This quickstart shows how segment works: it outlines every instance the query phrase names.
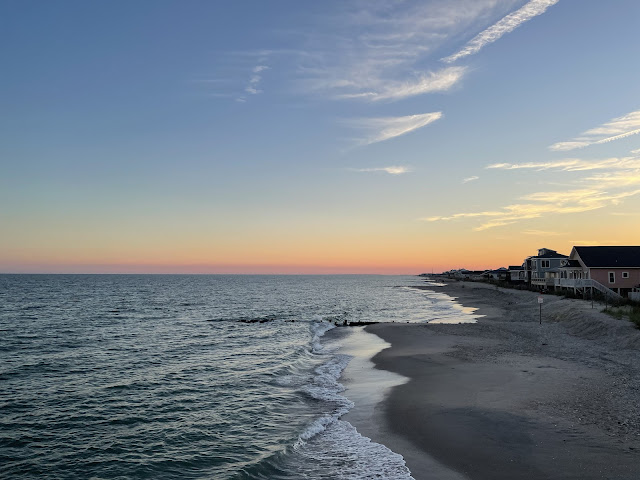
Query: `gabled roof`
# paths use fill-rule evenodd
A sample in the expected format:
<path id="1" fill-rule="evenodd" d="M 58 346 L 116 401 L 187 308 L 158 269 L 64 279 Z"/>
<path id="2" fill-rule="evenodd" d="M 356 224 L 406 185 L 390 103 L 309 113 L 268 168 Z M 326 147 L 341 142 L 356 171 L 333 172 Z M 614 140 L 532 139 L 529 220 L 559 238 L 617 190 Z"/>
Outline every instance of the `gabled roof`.
<path id="1" fill-rule="evenodd" d="M 640 246 L 575 246 L 574 248 L 585 265 L 592 268 L 625 268 L 629 267 L 640 268 Z"/>
<path id="2" fill-rule="evenodd" d="M 520 270 L 524 270 L 524 267 L 522 266 L 510 266 L 509 265 L 508 270 L 513 270 L 515 271 Z"/>

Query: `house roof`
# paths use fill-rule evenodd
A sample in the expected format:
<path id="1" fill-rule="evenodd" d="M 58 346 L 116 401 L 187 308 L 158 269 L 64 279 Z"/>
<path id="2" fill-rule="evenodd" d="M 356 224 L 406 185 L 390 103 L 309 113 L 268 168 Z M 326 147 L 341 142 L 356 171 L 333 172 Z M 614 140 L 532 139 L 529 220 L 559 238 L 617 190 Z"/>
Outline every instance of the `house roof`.
<path id="1" fill-rule="evenodd" d="M 561 266 L 561 268 L 582 268 L 578 260 L 566 260 L 564 265 Z"/>
<path id="2" fill-rule="evenodd" d="M 508 270 L 513 270 L 515 271 L 520 270 L 524 270 L 524 267 L 520 266 L 510 266 L 509 265 Z"/>
<path id="3" fill-rule="evenodd" d="M 622 268 L 631 267 L 640 268 L 640 246 L 575 246 L 574 248 L 585 265 L 592 268 Z"/>
<path id="4" fill-rule="evenodd" d="M 554 253 L 547 253 L 543 255 L 539 255 L 528 257 L 531 258 L 540 258 L 544 259 L 549 258 L 568 258 L 568 256 L 566 255 L 560 254 L 556 252 L 552 252 Z"/>

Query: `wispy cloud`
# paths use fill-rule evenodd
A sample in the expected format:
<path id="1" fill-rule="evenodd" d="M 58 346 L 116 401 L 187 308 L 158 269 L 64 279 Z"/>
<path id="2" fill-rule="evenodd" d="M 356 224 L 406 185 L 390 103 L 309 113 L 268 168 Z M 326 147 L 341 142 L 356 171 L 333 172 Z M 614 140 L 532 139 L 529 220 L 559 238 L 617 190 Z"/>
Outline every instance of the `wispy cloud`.
<path id="1" fill-rule="evenodd" d="M 296 49 L 261 49 L 243 52 L 229 52 L 226 62 L 234 77 L 242 86 L 242 99 L 261 93 L 260 77 L 276 61 L 280 66 L 292 65 L 286 76 L 293 82 L 286 90 L 338 99 L 349 99 L 370 102 L 394 101 L 422 95 L 448 92 L 460 85 L 470 69 L 465 66 L 442 66 L 436 53 L 454 42 L 467 32 L 477 33 L 484 26 L 501 17 L 500 21 L 479 34 L 456 58 L 470 53 L 461 54 L 470 46 L 495 40 L 528 19 L 543 12 L 547 7 L 559 0 L 532 0 L 514 12 L 514 8 L 520 7 L 524 0 L 438 0 L 427 2 L 411 2 L 391 0 L 355 0 L 337 4 L 337 11 L 307 18 L 305 27 L 278 31 L 279 35 L 288 35 Z M 249 81 L 239 79 L 238 64 L 246 65 L 251 61 Z"/>
<path id="2" fill-rule="evenodd" d="M 636 110 L 626 115 L 614 119 L 598 127 L 585 131 L 579 136 L 568 141 L 558 142 L 548 148 L 553 151 L 567 151 L 575 149 L 582 148 L 592 145 L 602 144 L 632 136 L 640 133 L 640 110 Z"/>
<path id="3" fill-rule="evenodd" d="M 483 222 L 474 229 L 478 231 L 512 224 L 524 220 L 560 214 L 571 214 L 595 210 L 620 204 L 629 198 L 640 194 L 640 157 L 613 158 L 598 160 L 568 159 L 551 162 L 513 164 L 505 163 L 489 165 L 487 169 L 517 170 L 533 169 L 539 171 L 551 170 L 571 172 L 580 175 L 569 183 L 570 187 L 557 191 L 534 192 L 520 197 L 521 202 L 510 204 L 495 210 L 476 212 L 466 212 L 443 216 L 434 216 L 423 219 L 429 221 L 446 221 L 466 219 L 475 219 Z"/>
<path id="4" fill-rule="evenodd" d="M 263 92 L 258 87 L 263 77 L 259 73 L 265 70 L 269 69 L 269 67 L 265 65 L 258 65 L 252 68 L 253 73 L 250 78 L 249 81 L 244 90 L 247 93 L 251 95 L 257 95 Z"/>
<path id="5" fill-rule="evenodd" d="M 255 52 L 227 52 L 217 63 L 215 73 L 208 75 L 200 75 L 191 82 L 207 90 L 204 95 L 211 98 L 227 98 L 232 99 L 239 103 L 246 103 L 251 96 L 263 93 L 261 86 L 264 73 L 272 68 L 267 64 L 271 52 L 265 51 Z"/>
<path id="6" fill-rule="evenodd" d="M 300 33 L 307 54 L 299 58 L 298 75 L 301 79 L 303 91 L 325 94 L 335 99 L 355 99 L 370 101 L 396 100 L 429 93 L 446 92 L 458 85 L 467 71 L 466 67 L 439 67 L 433 53 L 468 29 L 473 29 L 510 9 L 519 0 L 455 0 L 428 2 L 368 1 L 345 2 L 339 15 L 331 19 L 332 30 L 327 31 L 324 27 Z"/>
<path id="7" fill-rule="evenodd" d="M 463 50 L 447 58 L 452 61 L 475 52 L 485 44 L 496 40 L 522 23 L 543 12 L 559 0 L 532 0 L 522 6 L 524 0 L 438 0 L 426 2 L 411 2 L 391 0 L 355 0 L 336 4 L 337 11 L 304 19 L 305 27 L 278 30 L 278 35 L 287 35 L 296 48 L 286 49 L 260 49 L 245 51 L 227 52 L 216 74 L 233 78 L 241 88 L 241 100 L 262 93 L 261 76 L 276 63 L 283 68 L 292 68 L 284 74 L 292 82 L 287 87 L 287 91 L 339 99 L 350 99 L 368 102 L 394 101 L 421 95 L 448 92 L 460 85 L 470 69 L 465 66 L 443 66 L 436 54 L 468 32 L 476 33 L 497 18 L 502 19 L 475 37 Z M 251 77 L 247 80 L 240 68 L 250 70 Z"/>
<path id="8" fill-rule="evenodd" d="M 366 168 L 358 169 L 352 169 L 353 171 L 362 172 L 383 172 L 392 175 L 399 175 L 407 173 L 411 171 L 410 167 L 402 166 L 389 166 L 387 167 Z"/>
<path id="9" fill-rule="evenodd" d="M 604 187 L 620 187 L 640 185 L 640 170 L 636 170 L 634 171 L 622 171 L 611 173 L 598 174 L 585 178 L 584 181 L 596 183 Z"/>
<path id="10" fill-rule="evenodd" d="M 572 172 L 593 170 L 614 169 L 640 169 L 640 158 L 636 157 L 624 157 L 622 158 L 612 158 L 600 160 L 566 159 L 556 161 L 542 162 L 532 162 L 519 164 L 501 163 L 488 165 L 485 169 L 519 170 L 522 169 L 530 169 L 538 171 L 549 170 L 556 170 Z"/>
<path id="11" fill-rule="evenodd" d="M 364 118 L 357 120 L 349 120 L 345 122 L 346 124 L 363 131 L 366 135 L 358 140 L 358 144 L 366 145 L 391 139 L 412 132 L 425 126 L 441 118 L 443 112 L 432 112 L 421 114 L 397 117 Z"/>
<path id="12" fill-rule="evenodd" d="M 551 6 L 557 3 L 560 0 L 531 0 L 518 10 L 506 16 L 496 23 L 479 34 L 466 44 L 464 48 L 452 55 L 446 57 L 441 60 L 447 63 L 452 63 L 464 57 L 477 53 L 485 46 L 496 41 L 504 35 L 511 32 L 524 23 L 537 16 L 542 14 Z"/>
<path id="13" fill-rule="evenodd" d="M 439 221 L 446 221 L 469 218 L 476 218 L 485 219 L 484 223 L 473 229 L 477 231 L 482 231 L 497 227 L 513 224 L 522 220 L 540 218 L 547 215 L 572 214 L 590 211 L 621 203 L 625 199 L 640 194 L 640 189 L 636 190 L 612 194 L 607 192 L 594 189 L 578 189 L 573 191 L 561 192 L 540 192 L 522 197 L 521 200 L 529 201 L 529 203 L 518 203 L 505 206 L 498 210 L 492 211 L 453 214 L 449 216 L 436 216 L 423 219 L 430 222 Z"/>
<path id="14" fill-rule="evenodd" d="M 479 177 L 477 176 L 472 176 L 464 179 L 462 181 L 463 184 L 471 182 L 479 179 Z"/>
<path id="15" fill-rule="evenodd" d="M 376 85 L 372 85 L 372 89 L 368 91 L 361 91 L 350 93 L 337 94 L 335 98 L 360 98 L 373 101 L 386 100 L 395 100 L 422 94 L 447 91 L 453 87 L 463 76 L 466 70 L 466 67 L 450 67 L 434 72 L 430 72 L 422 73 L 417 79 L 409 81 L 390 81 Z"/>

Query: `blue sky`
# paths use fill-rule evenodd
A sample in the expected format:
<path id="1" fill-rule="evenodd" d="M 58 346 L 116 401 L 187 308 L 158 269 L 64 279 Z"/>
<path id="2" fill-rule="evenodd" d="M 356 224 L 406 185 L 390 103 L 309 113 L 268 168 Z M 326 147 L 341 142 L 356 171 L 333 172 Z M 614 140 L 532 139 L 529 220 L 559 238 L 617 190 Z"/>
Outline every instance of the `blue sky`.
<path id="1" fill-rule="evenodd" d="M 3 2 L 0 6 L 0 62 L 0 216 L 5 232 L 0 242 L 0 271 L 83 271 L 156 269 L 203 266 L 205 271 L 316 271 L 319 265 L 335 266 L 335 270 L 410 271 L 413 258 L 417 268 L 454 267 L 464 249 L 466 262 L 477 262 L 474 250 L 489 251 L 492 263 L 506 253 L 516 257 L 540 246 L 568 250 L 572 244 L 637 244 L 640 179 L 640 68 L 638 61 L 640 4 L 634 1 L 550 0 L 445 0 L 441 1 L 273 1 Z"/>

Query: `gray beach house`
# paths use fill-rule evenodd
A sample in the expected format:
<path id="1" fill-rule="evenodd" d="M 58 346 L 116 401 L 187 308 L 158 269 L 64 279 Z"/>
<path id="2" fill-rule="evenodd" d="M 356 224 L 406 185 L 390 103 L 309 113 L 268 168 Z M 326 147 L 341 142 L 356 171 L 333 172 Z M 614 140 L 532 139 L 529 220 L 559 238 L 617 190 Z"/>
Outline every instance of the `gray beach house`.
<path id="1" fill-rule="evenodd" d="M 542 289 L 547 286 L 546 273 L 550 271 L 554 271 L 559 268 L 564 260 L 569 256 L 560 254 L 554 250 L 546 248 L 540 248 L 536 256 L 531 256 L 526 258 L 522 266 L 525 272 L 525 280 L 528 285 L 534 286 Z"/>

